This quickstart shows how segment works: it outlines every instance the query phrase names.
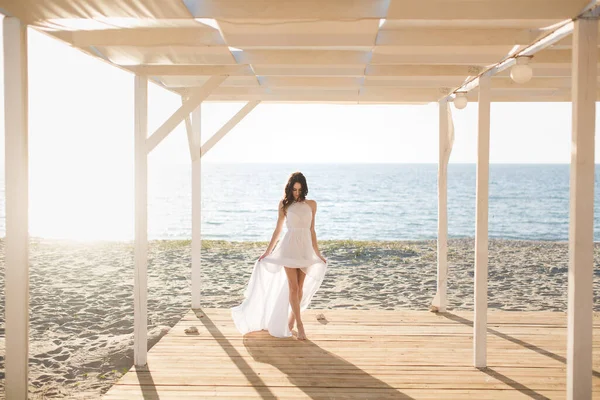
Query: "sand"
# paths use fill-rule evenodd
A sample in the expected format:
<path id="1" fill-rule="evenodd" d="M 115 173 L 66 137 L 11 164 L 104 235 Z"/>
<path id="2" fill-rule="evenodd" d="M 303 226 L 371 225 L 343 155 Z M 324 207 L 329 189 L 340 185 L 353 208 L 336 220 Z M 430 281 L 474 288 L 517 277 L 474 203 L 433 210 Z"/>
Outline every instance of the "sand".
<path id="1" fill-rule="evenodd" d="M 133 365 L 133 247 L 131 243 L 81 243 L 45 240 L 36 240 L 31 243 L 30 292 L 30 398 L 74 398 L 97 399 Z M 315 295 L 311 308 L 383 309 L 388 310 L 406 308 L 427 311 L 436 288 L 436 241 L 390 242 L 324 241 L 319 245 L 331 264 L 320 292 Z M 555 311 L 566 312 L 567 296 L 568 247 L 567 243 L 491 240 L 489 248 L 489 308 L 503 310 Z M 155 241 L 150 244 L 148 274 L 148 306 L 149 337 L 152 345 L 173 326 L 190 307 L 190 241 Z M 266 249 L 266 243 L 204 241 L 203 246 L 202 294 L 204 307 L 229 307 L 239 304 L 255 259 Z M 473 305 L 473 239 L 458 239 L 449 241 L 449 272 L 448 293 L 450 310 L 471 310 Z M 600 243 L 595 246 L 594 311 L 600 311 Z M 4 338 L 4 318 L 0 323 L 0 397 L 4 397 L 3 388 L 5 343 Z M 4 242 L 0 240 L 0 288 L 1 292 L 0 315 L 4 316 Z"/>

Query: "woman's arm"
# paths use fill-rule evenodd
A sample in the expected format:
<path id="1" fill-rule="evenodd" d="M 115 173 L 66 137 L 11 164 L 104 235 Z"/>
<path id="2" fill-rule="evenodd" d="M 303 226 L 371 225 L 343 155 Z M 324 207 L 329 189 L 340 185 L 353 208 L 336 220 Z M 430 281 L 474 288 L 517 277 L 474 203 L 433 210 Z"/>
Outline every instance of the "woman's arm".
<path id="1" fill-rule="evenodd" d="M 283 204 L 280 200 L 278 207 L 278 217 L 276 227 L 274 231 L 271 239 L 267 249 L 263 255 L 259 257 L 259 261 L 270 254 L 275 246 L 281 233 L 283 225 L 285 219 L 285 215 L 283 209 Z"/>
<path id="2" fill-rule="evenodd" d="M 311 226 L 310 231 L 311 229 L 312 245 L 314 250 L 318 257 L 322 259 L 325 263 L 327 261 L 326 260 L 322 255 L 319 250 L 315 227 L 315 217 L 317 209 L 317 205 L 316 201 L 312 200 L 307 200 L 308 204 L 311 206 L 312 210 L 312 217 Z"/>

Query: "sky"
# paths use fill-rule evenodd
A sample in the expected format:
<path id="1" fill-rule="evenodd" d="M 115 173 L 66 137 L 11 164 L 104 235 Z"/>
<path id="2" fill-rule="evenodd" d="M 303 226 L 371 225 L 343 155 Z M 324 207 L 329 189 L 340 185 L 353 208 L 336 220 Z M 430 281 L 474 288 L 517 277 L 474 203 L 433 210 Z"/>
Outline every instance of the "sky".
<path id="1" fill-rule="evenodd" d="M 378 105 L 260 104 L 204 157 L 203 162 L 217 162 L 396 163 L 438 163 L 438 104 L 424 105 Z M 29 56 L 30 122 L 30 161 L 32 165 L 52 163 L 66 168 L 74 163 L 104 164 L 104 168 L 116 168 L 133 163 L 133 75 L 94 58 L 40 33 L 30 30 Z M 490 163 L 570 163 L 571 103 L 492 103 Z M 477 151 L 477 103 L 470 103 L 464 110 L 452 108 L 455 127 L 455 142 L 450 163 L 475 163 Z M 150 156 L 150 163 L 180 164 L 190 163 L 184 124 L 181 124 Z M 180 97 L 151 83 L 149 93 L 149 134 L 153 131 L 181 105 Z M 204 103 L 202 107 L 202 141 L 206 140 L 242 107 L 244 103 Z M 0 140 L 0 157 L 3 166 L 4 140 Z M 4 125 L 0 123 L 0 133 L 3 137 Z M 596 141 L 596 158 L 600 147 Z M 3 119 L 3 103 L 0 113 Z"/>

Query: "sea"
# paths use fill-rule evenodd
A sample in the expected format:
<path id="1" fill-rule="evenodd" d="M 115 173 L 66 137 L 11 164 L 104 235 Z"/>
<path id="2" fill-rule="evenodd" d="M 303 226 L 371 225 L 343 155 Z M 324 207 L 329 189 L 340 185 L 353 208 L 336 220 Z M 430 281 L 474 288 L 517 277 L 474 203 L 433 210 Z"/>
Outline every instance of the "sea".
<path id="1" fill-rule="evenodd" d="M 435 239 L 437 235 L 437 164 L 213 164 L 207 163 L 202 166 L 202 235 L 204 239 L 236 241 L 269 241 L 277 220 L 277 207 L 287 179 L 292 172 L 300 171 L 307 177 L 309 191 L 308 197 L 317 201 L 316 231 L 319 240 L 412 240 Z M 569 164 L 491 164 L 490 169 L 489 194 L 489 238 L 552 241 L 567 241 L 569 228 Z M 107 207 L 95 205 L 89 209 L 80 204 L 76 211 L 71 207 L 47 206 L 45 202 L 36 198 L 30 224 L 30 234 L 35 237 L 53 237 L 71 239 L 131 240 L 133 236 L 133 174 L 132 170 L 130 184 L 120 188 L 118 193 L 111 193 Z M 150 239 L 191 239 L 191 167 L 187 165 L 170 165 L 151 168 L 149 175 L 148 230 Z M 475 237 L 476 164 L 450 164 L 448 170 L 448 233 L 450 238 Z M 0 237 L 5 235 L 5 214 L 4 183 L 0 192 Z M 594 240 L 600 240 L 600 214 L 596 209 L 594 219 Z M 595 180 L 595 204 L 600 198 L 600 169 L 596 165 Z M 87 220 L 84 215 L 95 215 Z"/>

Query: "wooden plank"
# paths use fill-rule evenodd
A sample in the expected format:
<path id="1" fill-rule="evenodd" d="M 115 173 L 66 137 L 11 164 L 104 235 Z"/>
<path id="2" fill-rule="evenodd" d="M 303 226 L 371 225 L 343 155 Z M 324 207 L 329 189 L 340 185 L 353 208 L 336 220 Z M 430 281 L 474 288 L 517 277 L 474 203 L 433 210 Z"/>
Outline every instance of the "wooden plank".
<path id="1" fill-rule="evenodd" d="M 425 2 L 410 0 L 393 0 L 390 5 L 387 15 L 387 19 L 416 20 L 527 20 L 553 20 L 558 21 L 577 16 L 589 2 L 588 0 L 505 0 L 501 1 L 489 0 L 472 1 L 468 0 L 432 0 Z"/>
<path id="2" fill-rule="evenodd" d="M 333 398 L 388 399 L 408 398 L 417 399 L 439 399 L 452 393 L 452 398 L 461 399 L 468 399 L 475 398 L 483 400 L 494 399 L 522 399 L 528 394 L 527 390 L 496 390 L 492 391 L 476 390 L 455 390 L 450 393 L 444 390 L 429 389 L 425 390 L 415 389 L 405 389 L 401 391 L 394 389 L 369 389 L 319 388 L 311 389 L 307 388 L 285 387 L 256 388 L 250 389 L 246 387 L 223 387 L 214 385 L 206 387 L 161 387 L 135 386 L 123 387 L 121 395 L 114 395 L 109 392 L 104 398 L 109 400 L 122 399 L 176 399 L 217 397 L 231 399 L 266 398 L 302 399 Z M 564 391 L 556 390 L 535 391 L 537 398 L 559 398 L 564 397 Z"/>
<path id="3" fill-rule="evenodd" d="M 250 19 L 255 20 L 268 19 L 301 20 L 310 19 L 325 20 L 354 20 L 362 18 L 376 19 L 385 18 L 390 0 L 354 0 L 350 3 L 346 0 L 329 0 L 325 2 L 318 0 L 289 1 L 271 0 L 254 0 L 250 2 L 246 0 L 229 0 L 225 2 L 217 0 L 207 0 L 203 1 L 186 2 L 189 12 L 197 19 Z"/>
<path id="4" fill-rule="evenodd" d="M 379 31 L 377 38 L 376 45 L 381 46 L 471 46 L 475 47 L 486 46 L 501 46 L 528 45 L 540 35 L 540 31 L 535 29 L 503 28 L 490 28 L 486 29 L 468 28 L 449 28 L 443 29 L 410 27 L 412 28 L 392 29 L 384 29 Z"/>
<path id="5" fill-rule="evenodd" d="M 305 314 L 305 323 L 310 341 L 302 342 L 292 338 L 280 339 L 271 337 L 265 332 L 255 332 L 242 337 L 233 327 L 229 310 L 217 309 L 192 310 L 149 351 L 148 367 L 133 368 L 106 394 L 105 399 L 193 398 L 206 397 L 245 398 L 402 398 L 426 399 L 431 398 L 518 398 L 529 397 L 564 398 L 566 394 L 566 314 L 545 312 L 490 312 L 489 320 L 487 369 L 472 368 L 472 311 L 440 315 L 419 311 L 308 310 Z M 593 381 L 593 392 L 600 395 L 600 372 L 596 372 Z M 192 325 L 198 327 L 199 335 L 186 335 L 184 329 Z M 600 350 L 600 326 L 596 325 L 595 343 Z M 600 358 L 596 350 L 594 360 L 595 371 L 600 371 Z M 327 316 L 326 325 L 315 318 L 320 312 Z M 596 324 L 600 319 L 597 312 L 593 317 Z"/>
<path id="6" fill-rule="evenodd" d="M 235 57 L 238 64 L 289 65 L 365 65 L 371 60 L 371 51 L 343 50 L 332 51 L 326 50 L 303 50 L 249 50 L 241 52 Z"/>
<path id="7" fill-rule="evenodd" d="M 199 24 L 195 27 L 141 28 L 134 28 L 95 30 L 63 31 L 50 32 L 52 35 L 62 40 L 69 42 L 78 47 L 103 46 L 138 46 L 142 47 L 157 46 L 224 46 L 225 43 L 218 30 Z"/>
<path id="8" fill-rule="evenodd" d="M 137 65 L 135 66 L 126 66 L 127 69 L 139 75 L 156 76 L 213 76 L 217 75 L 240 76 L 250 76 L 254 75 L 249 65 Z"/>

